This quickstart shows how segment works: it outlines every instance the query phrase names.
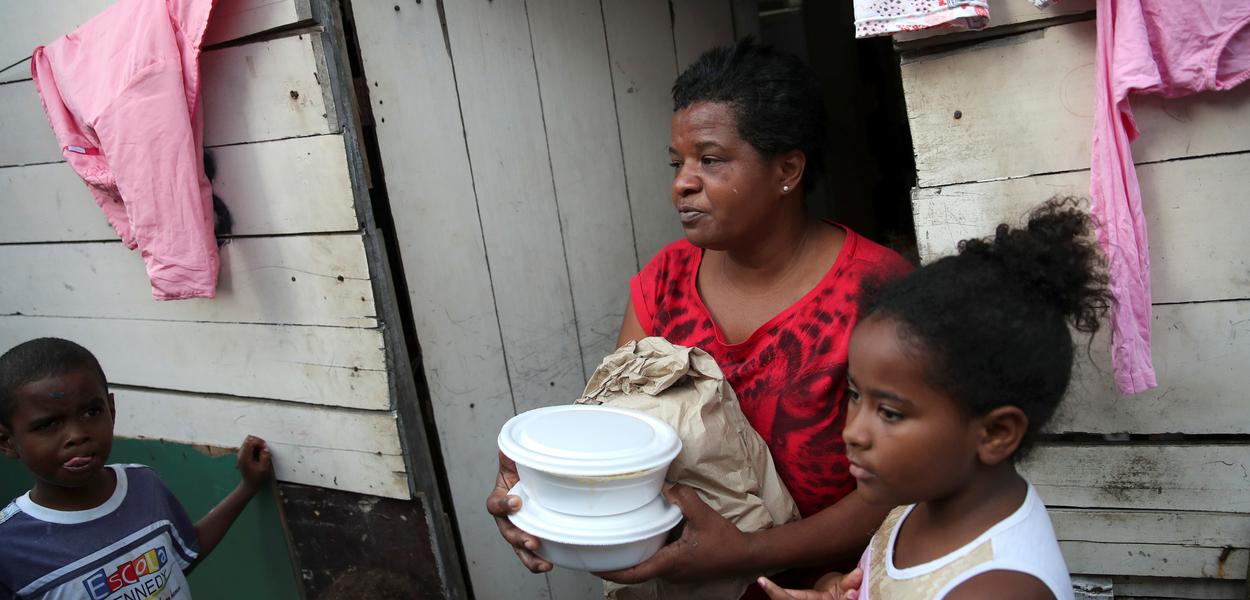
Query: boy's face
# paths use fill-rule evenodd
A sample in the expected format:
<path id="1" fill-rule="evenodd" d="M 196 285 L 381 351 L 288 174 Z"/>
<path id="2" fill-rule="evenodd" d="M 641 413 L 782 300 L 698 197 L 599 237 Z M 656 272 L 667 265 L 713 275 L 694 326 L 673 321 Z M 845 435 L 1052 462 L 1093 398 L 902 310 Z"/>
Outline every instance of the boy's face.
<path id="1" fill-rule="evenodd" d="M 111 450 L 115 414 L 113 399 L 96 373 L 90 369 L 76 369 L 66 373 L 28 383 L 16 390 L 14 408 L 9 427 L 0 426 L 0 452 L 9 457 L 20 459 L 35 476 L 40 484 L 66 488 L 79 488 L 94 483 L 101 474 Z"/>

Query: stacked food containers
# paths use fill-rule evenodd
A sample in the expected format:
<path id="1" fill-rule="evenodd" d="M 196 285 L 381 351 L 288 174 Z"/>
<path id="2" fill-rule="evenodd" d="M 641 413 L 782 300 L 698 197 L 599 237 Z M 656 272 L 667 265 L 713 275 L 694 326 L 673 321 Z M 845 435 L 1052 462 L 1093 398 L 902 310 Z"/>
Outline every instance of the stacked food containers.
<path id="1" fill-rule="evenodd" d="M 681 441 L 671 426 L 642 412 L 601 406 L 566 405 L 530 410 L 507 421 L 498 437 L 499 450 L 516 462 L 520 482 L 509 492 L 522 498 L 522 508 L 510 518 L 518 528 L 542 540 L 538 554 L 558 566 L 597 572 L 629 568 L 652 556 L 664 543 L 666 535 L 683 518 L 679 509 L 667 503 L 660 493 L 668 466 L 681 450 Z"/>

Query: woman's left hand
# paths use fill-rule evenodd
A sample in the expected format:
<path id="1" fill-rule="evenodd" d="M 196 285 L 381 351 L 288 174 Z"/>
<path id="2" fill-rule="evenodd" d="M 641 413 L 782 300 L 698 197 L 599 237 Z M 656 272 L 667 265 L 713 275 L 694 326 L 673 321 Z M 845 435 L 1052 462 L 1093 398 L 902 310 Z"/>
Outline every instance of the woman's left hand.
<path id="1" fill-rule="evenodd" d="M 858 568 L 845 575 L 838 573 L 828 573 L 815 583 L 814 589 L 807 590 L 789 589 L 782 588 L 765 577 L 759 578 L 758 583 L 771 600 L 858 600 L 859 594 L 859 588 L 863 580 L 862 571 Z"/>
<path id="2" fill-rule="evenodd" d="M 598 577 L 621 584 L 634 584 L 658 578 L 674 581 L 697 580 L 726 575 L 744 570 L 744 558 L 749 556 L 749 537 L 704 502 L 693 488 L 675 484 L 666 488 L 663 492 L 670 503 L 677 505 L 685 517 L 684 529 L 680 537 L 662 548 L 645 562 L 630 568 L 611 572 L 595 573 Z"/>

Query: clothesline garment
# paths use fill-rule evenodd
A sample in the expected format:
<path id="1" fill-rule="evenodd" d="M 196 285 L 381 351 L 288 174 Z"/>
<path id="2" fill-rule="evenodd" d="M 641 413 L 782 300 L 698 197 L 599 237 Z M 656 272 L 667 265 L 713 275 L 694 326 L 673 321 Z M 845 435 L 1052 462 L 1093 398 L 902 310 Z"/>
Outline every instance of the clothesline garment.
<path id="1" fill-rule="evenodd" d="M 161 300 L 215 296 L 219 259 L 214 237 L 211 189 L 203 170 L 203 127 L 199 96 L 199 54 L 214 0 L 120 0 L 73 32 L 33 51 L 31 74 L 52 127 L 69 165 L 83 178 L 96 201 L 127 247 L 141 251 L 154 297 Z"/>
<path id="2" fill-rule="evenodd" d="M 1111 349 L 1116 385 L 1128 395 L 1156 386 L 1154 365 L 1150 358 L 1150 258 L 1146 241 L 1146 223 L 1141 204 L 1141 192 L 1129 144 L 1139 136 L 1128 94 L 1152 94 L 1172 98 L 1214 90 L 1228 90 L 1250 78 L 1250 0 L 1190 0 L 1183 3 L 1172 0 L 1098 0 L 1098 44 L 1095 57 L 1095 89 L 1094 136 L 1090 159 L 1090 184 L 1091 210 L 1098 221 L 1098 236 L 1108 259 L 1114 305 L 1111 311 Z"/>
<path id="3" fill-rule="evenodd" d="M 1112 355 L 1116 384 L 1124 393 L 1137 393 L 1157 385 L 1150 352 L 1151 297 L 1146 225 L 1130 144 L 1139 135 L 1128 99 L 1130 93 L 1152 94 L 1172 98 L 1208 91 L 1230 89 L 1250 78 L 1250 2 L 1243 0 L 1098 0 L 1095 69 L 1095 107 L 1091 159 L 1091 210 L 1098 223 L 1098 237 L 1107 256 L 1112 294 Z"/>
<path id="4" fill-rule="evenodd" d="M 989 12 L 987 0 L 854 0 L 855 34 L 857 39 L 932 28 L 950 28 L 974 30 L 986 27 L 989 22 Z"/>

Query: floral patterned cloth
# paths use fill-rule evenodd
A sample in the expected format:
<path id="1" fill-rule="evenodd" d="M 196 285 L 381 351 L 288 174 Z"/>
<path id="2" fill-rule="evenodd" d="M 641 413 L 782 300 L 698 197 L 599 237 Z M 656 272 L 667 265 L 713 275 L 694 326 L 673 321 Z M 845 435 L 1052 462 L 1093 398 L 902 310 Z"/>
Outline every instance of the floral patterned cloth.
<path id="1" fill-rule="evenodd" d="M 987 0 L 854 0 L 855 32 L 857 39 L 932 28 L 952 28 L 972 30 L 982 29 L 989 24 L 989 12 Z"/>

